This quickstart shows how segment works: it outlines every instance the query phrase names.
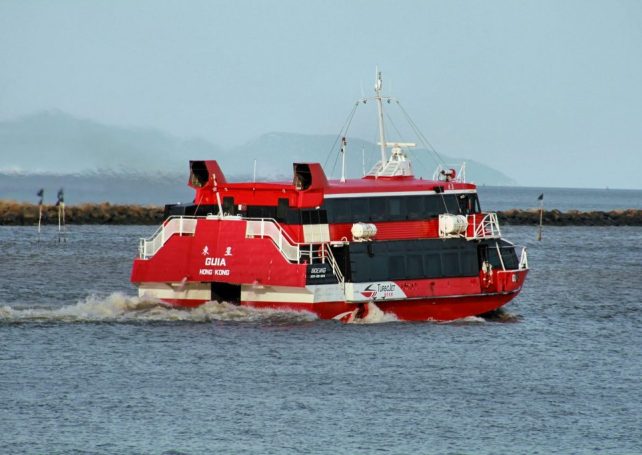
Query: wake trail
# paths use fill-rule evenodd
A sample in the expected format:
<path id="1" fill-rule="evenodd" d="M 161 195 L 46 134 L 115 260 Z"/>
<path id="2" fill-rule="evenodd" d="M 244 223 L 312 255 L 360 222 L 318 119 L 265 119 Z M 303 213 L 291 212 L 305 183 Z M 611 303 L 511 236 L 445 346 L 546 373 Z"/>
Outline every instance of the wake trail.
<path id="1" fill-rule="evenodd" d="M 72 323 L 95 322 L 202 322 L 222 321 L 295 323 L 312 321 L 318 318 L 313 313 L 250 308 L 225 302 L 208 302 L 196 308 L 185 309 L 172 307 L 155 300 L 143 299 L 119 293 L 113 293 L 106 297 L 91 296 L 77 303 L 56 308 L 19 307 L 15 308 L 7 305 L 0 307 L 0 323 L 45 322 Z"/>

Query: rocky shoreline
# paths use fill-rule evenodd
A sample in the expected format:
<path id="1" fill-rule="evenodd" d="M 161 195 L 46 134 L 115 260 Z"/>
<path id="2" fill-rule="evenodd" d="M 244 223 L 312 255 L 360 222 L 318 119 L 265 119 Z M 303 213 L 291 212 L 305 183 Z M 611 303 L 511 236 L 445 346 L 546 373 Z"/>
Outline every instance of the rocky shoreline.
<path id="1" fill-rule="evenodd" d="M 160 224 L 163 218 L 163 207 L 155 206 L 125 205 L 113 205 L 109 203 L 65 205 L 65 220 L 67 224 L 95 224 L 134 225 L 151 225 Z M 37 204 L 20 203 L 9 201 L 0 201 L 0 225 L 37 225 L 39 208 Z M 58 206 L 44 205 L 42 209 L 42 225 L 58 224 Z"/>
<path id="2" fill-rule="evenodd" d="M 107 203 L 93 204 L 69 205 L 65 207 L 65 216 L 67 224 L 146 225 L 154 225 L 162 223 L 164 207 L 154 206 L 126 205 L 114 205 Z M 558 210 L 543 211 L 543 224 L 549 226 L 642 226 L 642 210 L 636 209 L 605 211 L 572 211 L 562 212 Z M 38 224 L 38 206 L 34 204 L 22 203 L 7 201 L 0 201 L 0 225 L 11 226 L 32 226 Z M 500 224 L 517 225 L 537 225 L 539 221 L 539 213 L 538 209 L 526 210 L 520 210 L 514 209 L 497 212 Z M 43 206 L 43 224 L 58 224 L 58 210 L 57 206 Z"/>
<path id="3" fill-rule="evenodd" d="M 549 226 L 642 226 L 642 210 L 636 209 L 627 209 L 608 211 L 582 211 L 572 210 L 564 212 L 555 209 L 548 211 L 544 210 L 542 219 L 544 225 Z M 499 218 L 500 224 L 519 225 L 539 225 L 539 209 L 523 210 L 511 209 L 513 210 L 501 211 L 497 212 Z"/>

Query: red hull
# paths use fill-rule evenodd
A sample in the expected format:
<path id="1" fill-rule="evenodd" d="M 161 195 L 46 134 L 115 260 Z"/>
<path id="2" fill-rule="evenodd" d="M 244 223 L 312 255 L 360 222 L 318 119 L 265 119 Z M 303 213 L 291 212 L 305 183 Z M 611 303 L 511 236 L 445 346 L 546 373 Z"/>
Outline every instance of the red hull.
<path id="1" fill-rule="evenodd" d="M 429 320 L 446 321 L 461 319 L 467 317 L 480 315 L 497 309 L 503 306 L 513 299 L 520 291 L 472 296 L 460 296 L 437 298 L 377 301 L 376 305 L 383 313 L 394 315 L 399 321 L 425 321 Z M 240 305 L 261 309 L 272 309 L 290 311 L 305 311 L 315 314 L 322 319 L 332 319 L 339 315 L 356 310 L 360 304 L 343 302 L 320 302 L 311 304 L 307 303 L 287 302 L 271 302 L 243 301 Z M 208 302 L 204 300 L 161 299 L 166 303 L 178 307 L 193 308 Z"/>

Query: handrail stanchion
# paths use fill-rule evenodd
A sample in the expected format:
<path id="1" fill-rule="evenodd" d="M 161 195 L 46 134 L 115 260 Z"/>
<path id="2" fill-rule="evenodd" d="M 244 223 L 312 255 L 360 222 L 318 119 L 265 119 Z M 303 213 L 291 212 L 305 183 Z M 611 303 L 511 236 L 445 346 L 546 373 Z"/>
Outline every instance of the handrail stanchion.
<path id="1" fill-rule="evenodd" d="M 279 228 L 278 246 L 281 251 L 283 248 L 283 239 L 282 230 L 280 229 Z"/>

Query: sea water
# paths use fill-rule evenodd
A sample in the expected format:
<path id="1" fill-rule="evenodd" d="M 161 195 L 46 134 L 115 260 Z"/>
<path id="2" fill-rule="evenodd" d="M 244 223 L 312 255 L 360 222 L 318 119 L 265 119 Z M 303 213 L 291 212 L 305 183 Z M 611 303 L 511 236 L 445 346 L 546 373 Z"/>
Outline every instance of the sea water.
<path id="1" fill-rule="evenodd" d="M 504 236 L 528 248 L 531 269 L 522 293 L 507 306 L 504 320 L 467 319 L 450 323 L 402 323 L 382 316 L 358 325 L 318 320 L 312 314 L 255 310 L 215 302 L 194 310 L 168 309 L 156 303 L 138 299 L 128 279 L 139 237 L 153 234 L 154 226 L 71 226 L 65 242 L 59 242 L 56 228 L 48 226 L 39 237 L 34 227 L 1 227 L 0 237 L 0 453 L 92 454 L 139 453 L 168 454 L 233 453 L 277 454 L 304 453 L 334 454 L 503 453 L 642 453 L 642 227 L 545 227 L 542 242 L 535 241 L 536 228 L 505 226 Z"/>

